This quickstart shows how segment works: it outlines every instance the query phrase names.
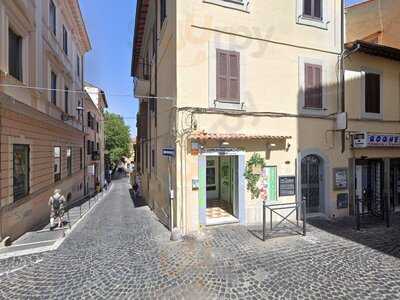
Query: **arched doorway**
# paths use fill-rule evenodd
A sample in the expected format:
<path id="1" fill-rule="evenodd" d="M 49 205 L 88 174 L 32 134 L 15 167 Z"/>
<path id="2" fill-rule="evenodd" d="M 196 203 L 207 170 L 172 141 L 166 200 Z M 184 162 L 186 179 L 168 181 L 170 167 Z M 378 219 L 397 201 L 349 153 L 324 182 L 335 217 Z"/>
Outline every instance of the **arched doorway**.
<path id="1" fill-rule="evenodd" d="M 301 164 L 301 179 L 302 197 L 306 199 L 306 205 L 307 213 L 320 213 L 324 212 L 324 188 L 323 183 L 324 177 L 323 160 L 319 156 L 315 155 L 308 155 L 303 158 Z"/>

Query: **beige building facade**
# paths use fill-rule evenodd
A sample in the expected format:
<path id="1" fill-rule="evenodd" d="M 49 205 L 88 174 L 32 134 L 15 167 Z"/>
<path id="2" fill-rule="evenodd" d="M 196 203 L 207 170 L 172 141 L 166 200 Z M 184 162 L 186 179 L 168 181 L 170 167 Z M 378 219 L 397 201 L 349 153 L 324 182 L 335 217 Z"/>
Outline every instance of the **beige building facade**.
<path id="1" fill-rule="evenodd" d="M 399 113 L 392 109 L 398 106 L 399 67 L 384 55 L 376 56 L 356 50 L 349 44 L 345 50 L 344 1 L 316 0 L 270 1 L 253 0 L 237 1 L 211 0 L 185 1 L 138 1 L 132 69 L 135 85 L 135 94 L 139 98 L 137 164 L 141 174 L 143 194 L 162 222 L 178 228 L 185 233 L 196 231 L 207 225 L 235 222 L 246 225 L 262 223 L 262 199 L 252 195 L 247 173 L 255 161 L 265 165 L 262 173 L 268 203 L 291 203 L 305 199 L 308 217 L 318 216 L 334 219 L 354 214 L 355 199 L 358 195 L 355 186 L 362 176 L 357 158 L 361 158 L 366 150 L 355 148 L 352 139 L 362 132 L 395 134 Z M 375 77 L 366 84 L 351 71 L 361 72 L 362 66 L 386 70 L 381 80 L 385 91 L 381 97 L 380 120 L 375 114 L 361 113 L 361 108 L 371 104 L 364 99 L 376 98 L 376 93 L 370 84 L 377 86 Z M 397 150 L 381 145 L 379 154 L 373 149 L 366 149 L 381 157 L 394 157 Z M 383 184 L 375 189 L 383 192 L 390 189 Z M 393 91 L 397 96 L 389 97 Z"/>
<path id="2" fill-rule="evenodd" d="M 55 188 L 60 188 L 69 202 L 83 196 L 83 155 L 84 147 L 80 113 L 77 107 L 82 105 L 82 93 L 70 91 L 83 91 L 84 54 L 90 50 L 90 43 L 81 14 L 78 1 L 60 1 L 54 0 L 32 1 L 0 1 L 0 133 L 1 137 L 0 210 L 0 237 L 10 236 L 13 240 L 33 227 L 48 221 L 49 213 L 47 202 L 49 197 Z"/>
<path id="3" fill-rule="evenodd" d="M 104 121 L 104 111 L 108 106 L 105 94 L 100 88 L 96 87 L 89 83 L 85 83 L 85 90 L 87 94 L 84 101 L 84 121 L 86 129 L 85 132 L 86 136 L 85 137 L 86 155 L 85 159 L 86 173 L 86 192 L 91 194 L 96 191 L 96 182 L 103 188 L 105 177 L 105 160 L 104 156 L 105 152 Z"/>

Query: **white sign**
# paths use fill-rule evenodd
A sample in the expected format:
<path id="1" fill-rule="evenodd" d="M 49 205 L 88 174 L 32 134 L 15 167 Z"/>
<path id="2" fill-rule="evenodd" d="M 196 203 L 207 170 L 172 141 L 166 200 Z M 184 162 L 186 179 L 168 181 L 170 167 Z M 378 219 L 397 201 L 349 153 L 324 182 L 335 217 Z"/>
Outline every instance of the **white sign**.
<path id="1" fill-rule="evenodd" d="M 174 157 L 175 155 L 175 149 L 173 148 L 163 148 L 162 151 L 162 155 L 165 156 Z"/>
<path id="2" fill-rule="evenodd" d="M 347 113 L 345 112 L 341 113 L 338 113 L 336 117 L 336 130 L 346 130 L 348 128 L 347 119 L 348 121 Z"/>

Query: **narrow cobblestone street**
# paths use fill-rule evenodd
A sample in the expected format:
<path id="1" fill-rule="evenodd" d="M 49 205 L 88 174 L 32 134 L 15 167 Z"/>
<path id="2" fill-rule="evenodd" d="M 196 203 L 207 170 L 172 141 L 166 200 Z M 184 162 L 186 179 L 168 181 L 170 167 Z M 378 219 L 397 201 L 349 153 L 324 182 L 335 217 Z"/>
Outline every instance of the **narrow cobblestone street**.
<path id="1" fill-rule="evenodd" d="M 125 178 L 114 182 L 113 190 L 75 230 L 57 251 L 42 254 L 9 259 L 0 261 L 0 299 L 72 299 L 85 298 L 108 299 L 134 298 L 141 299 L 163 298 L 196 299 L 200 298 L 255 299 L 267 298 L 294 299 L 400 299 L 400 288 L 399 229 L 395 228 L 388 231 L 381 227 L 361 234 L 361 241 L 371 241 L 362 243 L 352 241 L 350 232 L 343 238 L 312 226 L 308 237 L 297 236 L 278 238 L 263 242 L 254 237 L 246 228 L 239 226 L 216 227 L 208 229 L 203 240 L 187 239 L 182 242 L 169 242 L 169 232 L 155 218 L 147 207 L 135 208 L 129 193 L 129 184 Z M 379 239 L 374 247 L 371 239 L 373 230 Z M 380 230 L 388 234 L 379 234 Z"/>

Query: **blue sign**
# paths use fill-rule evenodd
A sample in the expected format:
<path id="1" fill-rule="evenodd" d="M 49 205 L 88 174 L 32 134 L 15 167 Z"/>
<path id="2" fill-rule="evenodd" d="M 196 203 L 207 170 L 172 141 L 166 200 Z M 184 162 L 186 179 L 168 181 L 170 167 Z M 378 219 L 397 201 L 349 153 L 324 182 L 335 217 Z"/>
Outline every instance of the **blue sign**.
<path id="1" fill-rule="evenodd" d="M 162 151 L 162 155 L 164 156 L 171 157 L 175 157 L 175 149 L 173 148 L 163 148 Z"/>
<path id="2" fill-rule="evenodd" d="M 385 147 L 400 147 L 400 136 L 398 135 L 378 134 L 368 134 L 368 145 L 366 146 Z"/>

